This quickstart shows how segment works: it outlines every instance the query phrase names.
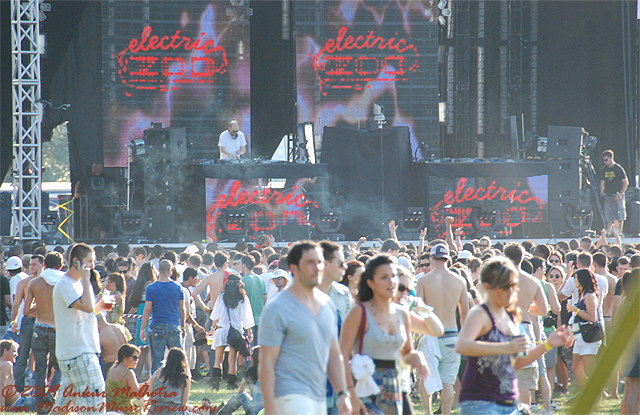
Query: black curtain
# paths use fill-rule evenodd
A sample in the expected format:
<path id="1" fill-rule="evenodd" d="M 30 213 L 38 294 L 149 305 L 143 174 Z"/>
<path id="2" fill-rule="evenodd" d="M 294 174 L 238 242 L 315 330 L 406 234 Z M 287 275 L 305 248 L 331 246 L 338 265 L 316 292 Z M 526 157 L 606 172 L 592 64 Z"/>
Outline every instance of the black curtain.
<path id="1" fill-rule="evenodd" d="M 0 183 L 11 167 L 12 159 L 12 75 L 11 50 L 11 15 L 10 10 L 11 2 L 7 1 L 0 1 L 0 40 L 0 77 Z"/>
<path id="2" fill-rule="evenodd" d="M 47 75 L 47 89 L 43 88 L 43 97 L 58 106 L 62 104 L 71 104 L 66 111 L 47 110 L 44 125 L 48 130 L 66 119 L 70 123 L 66 126 L 68 130 L 71 182 L 76 183 L 89 171 L 93 162 L 103 162 L 103 111 L 102 88 L 102 57 L 101 2 L 87 2 L 70 2 L 67 12 L 82 13 L 76 21 L 76 26 L 71 26 L 69 33 L 62 35 L 61 41 L 55 44 L 55 49 L 48 52 L 59 54 L 59 61 L 50 62 L 51 71 Z M 65 8 L 51 11 L 60 18 L 64 16 Z M 51 30 L 63 30 L 59 26 Z"/>
<path id="3" fill-rule="evenodd" d="M 290 1 L 289 25 L 290 29 L 290 39 L 282 40 L 282 0 L 251 1 L 252 12 L 250 33 L 251 55 L 251 111 L 252 157 L 271 157 L 284 135 L 295 132 L 296 115 L 295 64 L 295 45 L 293 34 L 294 1 Z"/>
<path id="4" fill-rule="evenodd" d="M 415 183 L 411 177 L 411 147 L 408 127 L 397 127 L 374 131 L 361 130 L 337 127 L 325 127 L 323 135 L 322 162 L 328 164 L 330 183 L 329 207 L 340 207 L 344 219 L 343 232 L 348 240 L 356 240 L 361 236 L 385 236 L 385 227 L 390 219 L 400 220 L 401 211 L 406 205 L 407 194 L 412 191 Z"/>

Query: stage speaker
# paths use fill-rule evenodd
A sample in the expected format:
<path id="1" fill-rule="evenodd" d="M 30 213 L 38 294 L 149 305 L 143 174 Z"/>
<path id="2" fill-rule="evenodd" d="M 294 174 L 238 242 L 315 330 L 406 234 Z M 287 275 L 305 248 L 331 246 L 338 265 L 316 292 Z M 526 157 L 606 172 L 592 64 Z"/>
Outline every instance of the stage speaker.
<path id="1" fill-rule="evenodd" d="M 156 162 L 165 162 L 169 160 L 174 163 L 185 161 L 188 157 L 186 135 L 186 128 L 152 128 L 144 131 L 144 139 L 146 147 L 145 157 Z"/>
<path id="2" fill-rule="evenodd" d="M 145 212 L 147 219 L 147 228 L 146 235 L 149 240 L 157 242 L 176 242 L 176 226 L 174 206 L 170 205 L 147 205 L 145 208 Z"/>
<path id="3" fill-rule="evenodd" d="M 576 199 L 580 197 L 580 192 L 582 180 L 582 173 L 580 167 L 580 163 L 578 159 L 564 159 L 560 160 L 547 160 L 548 172 L 548 200 L 565 200 Z"/>
<path id="4" fill-rule="evenodd" d="M 279 241 L 291 242 L 295 241 L 311 239 L 312 227 L 308 225 L 288 224 L 290 225 L 279 225 L 275 228 L 273 232 L 273 236 Z"/>
<path id="5" fill-rule="evenodd" d="M 547 136 L 547 157 L 552 158 L 561 158 L 578 159 L 580 158 L 583 135 L 583 129 L 579 127 L 553 126 L 549 126 Z"/>
<path id="6" fill-rule="evenodd" d="M 541 238 L 547 238 L 551 237 L 551 226 L 550 222 L 525 222 L 513 228 L 511 238 L 518 239 Z"/>
<path id="7" fill-rule="evenodd" d="M 9 192 L 2 192 L 0 195 L 0 235 L 5 236 L 9 236 L 11 233 L 12 209 L 12 194 Z"/>
<path id="8" fill-rule="evenodd" d="M 624 228 L 623 230 L 626 237 L 637 237 L 640 233 L 640 188 L 633 188 L 629 187 L 625 194 L 626 208 L 627 218 L 624 224 Z"/>

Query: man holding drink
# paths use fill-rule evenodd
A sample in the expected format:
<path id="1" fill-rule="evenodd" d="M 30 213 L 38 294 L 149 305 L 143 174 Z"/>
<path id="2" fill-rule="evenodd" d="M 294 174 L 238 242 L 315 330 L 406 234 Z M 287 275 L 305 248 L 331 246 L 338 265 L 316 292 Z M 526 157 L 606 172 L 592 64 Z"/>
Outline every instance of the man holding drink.
<path id="1" fill-rule="evenodd" d="M 93 290 L 90 281 L 90 270 L 94 268 L 96 259 L 93 249 L 87 245 L 81 243 L 74 245 L 69 254 L 69 269 L 65 275 L 61 276 L 54 286 L 52 294 L 56 333 L 56 355 L 62 376 L 60 391 L 71 385 L 76 393 L 87 392 L 78 397 L 64 397 L 62 393 L 58 393 L 54 407 L 62 408 L 71 401 L 71 406 L 87 407 L 86 413 L 97 413 L 104 412 L 104 399 L 105 385 L 99 362 L 100 345 L 96 314 L 107 309 L 102 299 L 96 304 Z"/>

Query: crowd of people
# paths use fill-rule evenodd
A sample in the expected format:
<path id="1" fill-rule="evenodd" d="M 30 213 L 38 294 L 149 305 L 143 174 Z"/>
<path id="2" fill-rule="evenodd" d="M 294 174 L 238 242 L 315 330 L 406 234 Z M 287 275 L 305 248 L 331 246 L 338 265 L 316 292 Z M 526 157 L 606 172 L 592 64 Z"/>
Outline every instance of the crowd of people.
<path id="1" fill-rule="evenodd" d="M 195 243 L 180 252 L 160 246 L 89 246 L 82 243 L 50 250 L 41 242 L 12 246 L 0 268 L 0 387 L 33 393 L 0 395 L 0 406 L 45 413 L 202 413 L 230 414 L 242 408 L 246 414 L 414 414 L 413 401 L 421 399 L 425 413 L 498 414 L 525 413 L 536 406 L 542 415 L 557 409 L 554 396 L 579 393 L 593 372 L 601 348 L 606 343 L 626 305 L 625 298 L 637 289 L 640 270 L 640 245 L 625 245 L 607 240 L 604 232 L 596 242 L 589 238 L 545 244 L 492 241 L 487 237 L 464 241 L 448 217 L 444 238 L 427 241 L 424 229 L 417 245 L 402 245 L 396 237 L 394 222 L 389 223 L 390 237 L 377 247 L 363 237 L 356 243 L 300 241 L 276 248 L 272 238 L 263 237 L 254 244 L 240 242 L 232 249 Z M 621 399 L 621 413 L 637 414 L 640 400 L 639 344 L 633 344 L 603 393 L 610 399 Z M 188 401 L 193 382 L 206 382 L 207 388 L 238 391 L 228 402 L 214 407 L 209 399 L 196 403 Z M 623 396 L 619 396 L 621 381 L 625 382 Z"/>

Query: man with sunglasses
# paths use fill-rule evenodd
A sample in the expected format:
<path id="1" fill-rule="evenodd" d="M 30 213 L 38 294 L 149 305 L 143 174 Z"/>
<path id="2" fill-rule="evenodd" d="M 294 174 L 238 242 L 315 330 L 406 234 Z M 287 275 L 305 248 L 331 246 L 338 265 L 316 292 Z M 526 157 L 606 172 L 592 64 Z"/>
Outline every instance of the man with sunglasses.
<path id="1" fill-rule="evenodd" d="M 430 253 L 427 252 L 420 255 L 417 262 L 416 267 L 416 273 L 415 277 L 416 281 L 420 278 L 425 275 L 431 271 L 431 264 Z"/>
<path id="2" fill-rule="evenodd" d="M 444 328 L 444 334 L 438 338 L 442 358 L 439 363 L 438 370 L 443 386 L 441 394 L 441 406 L 442 414 L 450 414 L 454 398 L 454 385 L 459 369 L 461 359 L 460 354 L 456 353 L 454 349 L 458 332 L 456 320 L 456 308 L 459 312 L 461 325 L 469 311 L 469 304 L 466 281 L 460 276 L 449 270 L 448 265 L 451 259 L 448 247 L 444 244 L 437 244 L 431 250 L 431 270 L 417 281 L 416 295 L 422 298 L 424 303 L 432 307 L 435 314 L 441 321 Z M 430 405 L 430 399 L 426 402 L 422 402 L 425 407 Z M 426 263 L 425 259 L 420 261 Z"/>
<path id="3" fill-rule="evenodd" d="M 626 218 L 625 195 L 629 182 L 625 170 L 618 164 L 614 160 L 614 153 L 610 150 L 606 150 L 601 155 L 604 166 L 600 173 L 600 195 L 603 199 L 604 219 L 605 219 L 607 232 L 611 232 L 613 223 L 618 220 L 618 224 L 613 231 L 617 236 L 623 227 L 623 223 Z"/>

